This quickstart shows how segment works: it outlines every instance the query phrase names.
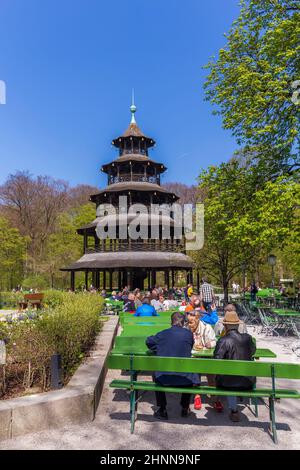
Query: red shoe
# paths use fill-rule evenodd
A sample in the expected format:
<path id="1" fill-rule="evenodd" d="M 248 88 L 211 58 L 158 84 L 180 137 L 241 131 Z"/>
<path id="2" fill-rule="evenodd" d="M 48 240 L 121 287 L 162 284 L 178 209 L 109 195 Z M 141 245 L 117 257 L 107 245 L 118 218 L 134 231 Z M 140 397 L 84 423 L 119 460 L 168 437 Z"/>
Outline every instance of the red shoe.
<path id="1" fill-rule="evenodd" d="M 214 402 L 214 409 L 219 413 L 221 413 L 222 412 L 224 407 L 223 407 L 222 403 L 218 400 Z"/>
<path id="2" fill-rule="evenodd" d="M 196 410 L 200 410 L 202 406 L 201 396 L 199 395 L 195 395 L 194 402 L 194 409 Z"/>

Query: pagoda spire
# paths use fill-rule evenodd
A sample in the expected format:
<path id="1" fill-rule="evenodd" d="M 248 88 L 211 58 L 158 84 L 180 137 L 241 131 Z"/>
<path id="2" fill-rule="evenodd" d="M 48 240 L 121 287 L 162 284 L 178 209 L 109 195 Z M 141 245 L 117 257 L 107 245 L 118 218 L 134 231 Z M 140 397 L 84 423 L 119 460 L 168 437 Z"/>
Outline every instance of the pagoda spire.
<path id="1" fill-rule="evenodd" d="M 132 103 L 130 107 L 130 110 L 132 115 L 130 124 L 136 124 L 135 115 L 136 109 L 137 109 L 134 103 L 134 89 L 132 89 Z"/>

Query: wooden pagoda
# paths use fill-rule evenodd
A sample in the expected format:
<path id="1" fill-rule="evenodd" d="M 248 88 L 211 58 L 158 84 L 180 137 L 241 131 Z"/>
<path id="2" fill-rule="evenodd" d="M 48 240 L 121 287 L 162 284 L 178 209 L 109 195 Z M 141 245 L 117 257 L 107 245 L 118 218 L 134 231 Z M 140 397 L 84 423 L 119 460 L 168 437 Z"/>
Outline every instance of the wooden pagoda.
<path id="1" fill-rule="evenodd" d="M 101 217 L 97 217 L 94 221 L 78 229 L 77 233 L 83 237 L 83 256 L 77 261 L 61 270 L 71 272 L 71 289 L 75 290 L 75 273 L 82 270 L 85 274 L 85 283 L 88 287 L 88 275 L 92 272 L 92 282 L 95 287 L 104 289 L 121 288 L 127 286 L 131 289 L 138 288 L 142 289 L 156 286 L 157 272 L 163 272 L 165 285 L 174 287 L 177 272 L 185 271 L 187 278 L 187 282 L 192 282 L 192 273 L 193 263 L 190 257 L 186 255 L 184 248 L 184 239 L 174 238 L 174 220 L 171 215 L 165 215 L 161 214 L 151 218 L 151 223 L 157 223 L 159 236 L 151 240 L 151 230 L 149 225 L 147 238 L 143 237 L 133 240 L 129 237 L 124 238 L 124 223 L 126 235 L 132 216 L 118 213 L 120 196 L 127 196 L 128 207 L 134 204 L 143 203 L 150 210 L 151 204 L 173 204 L 179 197 L 161 187 L 161 174 L 167 169 L 164 165 L 149 158 L 149 149 L 155 145 L 155 141 L 144 134 L 137 125 L 135 119 L 136 106 L 132 104 L 130 108 L 132 115 L 130 125 L 124 133 L 111 142 L 118 149 L 119 157 L 107 164 L 103 165 L 101 171 L 108 175 L 108 186 L 98 193 L 91 195 L 90 200 L 96 204 L 96 208 L 103 204 L 112 204 L 116 209 L 115 221 L 116 225 L 116 238 L 108 240 L 99 239 L 96 232 L 97 225 L 101 221 Z M 169 238 L 164 237 L 164 227 L 169 224 Z M 145 218 L 148 225 L 148 216 L 144 214 L 141 218 Z"/>

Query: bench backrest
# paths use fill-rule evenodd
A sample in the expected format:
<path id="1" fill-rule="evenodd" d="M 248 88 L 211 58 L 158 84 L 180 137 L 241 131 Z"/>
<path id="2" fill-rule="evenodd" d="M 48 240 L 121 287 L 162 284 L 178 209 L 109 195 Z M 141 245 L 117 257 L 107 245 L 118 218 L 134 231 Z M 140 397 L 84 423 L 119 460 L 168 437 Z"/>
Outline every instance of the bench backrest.
<path id="1" fill-rule="evenodd" d="M 188 358 L 148 356 L 132 356 L 114 355 L 110 354 L 107 363 L 107 367 L 111 369 L 146 371 L 179 372 L 186 372 L 202 374 L 235 375 L 245 376 L 268 377 L 284 378 L 293 379 L 300 379 L 300 365 L 296 364 L 263 362 L 210 359 Z"/>
<path id="2" fill-rule="evenodd" d="M 30 294 L 25 294 L 24 297 L 25 300 L 40 300 L 40 301 L 44 298 L 44 294 L 42 293 L 28 293 Z"/>
<path id="3" fill-rule="evenodd" d="M 143 351 L 148 349 L 145 342 L 146 338 L 142 336 L 122 336 L 122 335 L 116 337 L 114 347 L 120 349 L 120 351 L 123 347 L 125 353 L 126 351 L 130 352 L 130 348 L 132 348 L 133 352 L 137 350 Z"/>

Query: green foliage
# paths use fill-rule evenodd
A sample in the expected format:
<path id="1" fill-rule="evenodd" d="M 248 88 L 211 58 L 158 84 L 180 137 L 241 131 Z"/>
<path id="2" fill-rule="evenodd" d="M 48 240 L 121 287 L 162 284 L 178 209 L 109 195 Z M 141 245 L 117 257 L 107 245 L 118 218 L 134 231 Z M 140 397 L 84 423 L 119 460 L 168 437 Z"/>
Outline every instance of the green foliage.
<path id="1" fill-rule="evenodd" d="M 43 332 L 54 346 L 56 351 L 62 356 L 63 368 L 66 374 L 70 374 L 76 368 L 82 357 L 82 353 L 88 349 L 100 328 L 99 315 L 103 305 L 103 300 L 99 295 L 86 293 L 76 294 L 70 293 L 63 303 L 54 310 L 45 314 L 39 322 L 39 330 Z"/>
<path id="2" fill-rule="evenodd" d="M 43 289 L 47 287 L 48 287 L 48 283 L 44 276 L 43 276 L 39 274 L 32 274 L 24 279 L 22 282 L 22 286 L 25 290 L 33 288 L 34 289 Z"/>
<path id="3" fill-rule="evenodd" d="M 24 294 L 21 292 L 12 292 L 14 291 L 8 292 L 3 292 L 0 292 L 0 307 L 3 308 L 14 308 L 18 307 L 20 301 L 23 300 Z"/>
<path id="4" fill-rule="evenodd" d="M 202 172 L 199 178 L 200 188 L 204 196 L 205 215 L 205 240 L 204 249 L 195 255 L 198 266 L 220 282 L 227 293 L 229 281 L 236 275 L 242 272 L 242 264 L 247 265 L 247 272 L 254 270 L 259 259 L 264 259 L 271 251 L 288 246 L 292 237 L 299 241 L 299 226 L 297 222 L 296 213 L 300 204 L 300 188 L 296 179 L 280 177 L 273 181 L 258 182 L 256 168 L 249 165 L 242 166 L 234 159 L 227 163 L 222 164 L 218 167 L 212 167 Z"/>
<path id="5" fill-rule="evenodd" d="M 70 297 L 71 294 L 68 292 L 61 291 L 53 289 L 49 289 L 51 290 L 47 290 L 43 291 L 44 297 L 43 302 L 43 306 L 46 308 L 50 308 L 52 309 L 62 304 L 67 301 Z"/>
<path id="6" fill-rule="evenodd" d="M 23 263 L 25 259 L 26 251 L 26 245 L 27 241 L 25 237 L 22 237 L 17 228 L 11 228 L 8 222 L 4 217 L 0 217 L 0 288 L 4 289 L 11 288 L 16 284 L 19 283 L 22 278 Z"/>
<path id="7" fill-rule="evenodd" d="M 283 174 L 299 167 L 299 133 L 300 129 L 299 106 L 292 102 L 293 82 L 299 80 L 300 62 L 300 5 L 298 0 L 242 0 L 240 15 L 226 36 L 227 42 L 225 48 L 220 50 L 218 58 L 210 61 L 207 66 L 210 70 L 205 86 L 207 99 L 217 106 L 217 112 L 222 115 L 224 129 L 230 129 L 240 145 L 245 146 L 245 150 L 249 157 L 259 163 L 261 173 L 267 176 Z"/>
<path id="8" fill-rule="evenodd" d="M 102 322 L 99 316 L 103 308 L 103 298 L 96 294 L 82 293 L 77 294 L 51 291 L 45 291 L 45 298 L 50 308 L 44 309 L 35 321 L 26 319 L 18 321 L 14 321 L 10 324 L 0 324 L 0 336 L 9 340 L 7 345 L 6 390 L 10 393 L 17 387 L 23 389 L 38 385 L 43 391 L 49 387 L 50 377 L 50 363 L 51 355 L 55 353 L 61 353 L 64 378 L 65 383 L 78 366 L 92 344 L 101 327 Z"/>
<path id="9" fill-rule="evenodd" d="M 76 230 L 80 227 L 92 221 L 95 217 L 95 208 L 89 204 L 86 204 L 75 208 L 67 212 L 62 213 L 59 218 L 56 231 L 48 237 L 46 251 L 44 261 L 41 265 L 40 269 L 50 277 L 49 284 L 53 287 L 63 287 L 63 280 L 66 276 L 66 274 L 59 271 L 61 267 L 66 266 L 81 256 L 83 252 L 83 238 L 77 234 Z"/>

